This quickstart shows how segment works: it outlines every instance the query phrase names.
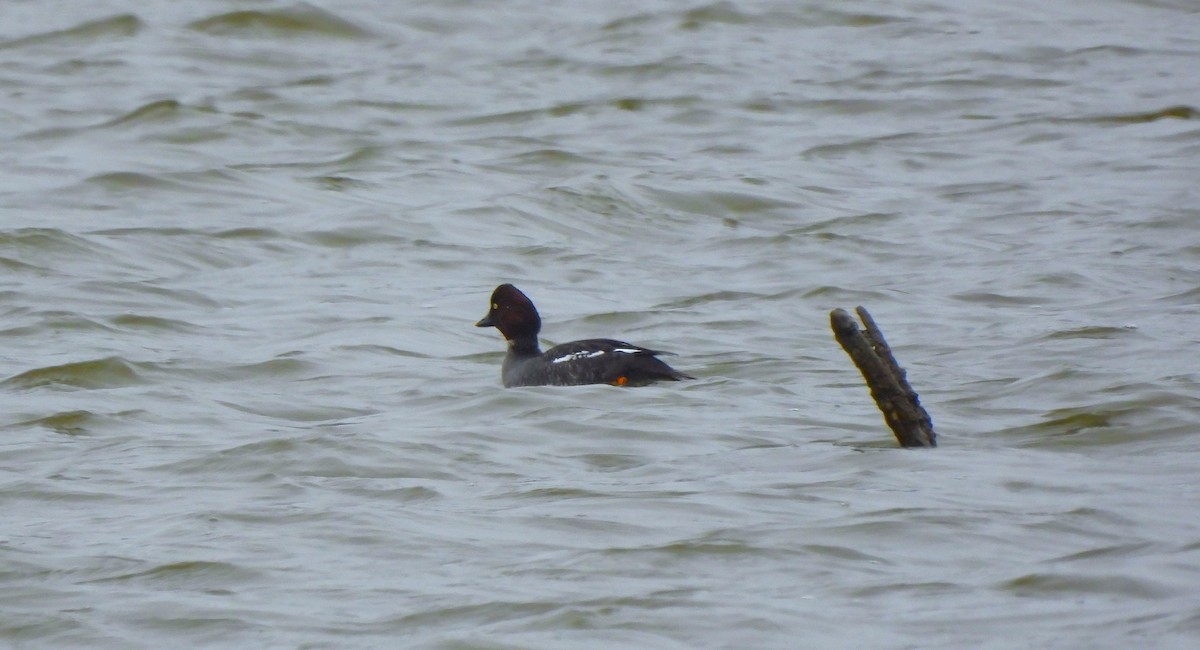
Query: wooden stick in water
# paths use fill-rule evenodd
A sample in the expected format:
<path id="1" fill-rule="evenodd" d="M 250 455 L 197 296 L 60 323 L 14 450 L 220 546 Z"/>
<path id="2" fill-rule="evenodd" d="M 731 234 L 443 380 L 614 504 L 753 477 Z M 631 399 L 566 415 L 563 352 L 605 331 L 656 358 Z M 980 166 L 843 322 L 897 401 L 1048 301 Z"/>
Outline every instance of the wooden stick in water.
<path id="1" fill-rule="evenodd" d="M 856 311 L 866 327 L 866 332 L 859 329 L 858 324 L 846 310 L 836 309 L 831 312 L 831 324 L 835 337 L 851 358 L 862 374 L 879 409 L 902 447 L 936 447 L 936 437 L 929 415 L 921 405 L 917 394 L 907 382 L 905 371 L 898 365 L 881 331 L 865 308 L 859 306 Z"/>

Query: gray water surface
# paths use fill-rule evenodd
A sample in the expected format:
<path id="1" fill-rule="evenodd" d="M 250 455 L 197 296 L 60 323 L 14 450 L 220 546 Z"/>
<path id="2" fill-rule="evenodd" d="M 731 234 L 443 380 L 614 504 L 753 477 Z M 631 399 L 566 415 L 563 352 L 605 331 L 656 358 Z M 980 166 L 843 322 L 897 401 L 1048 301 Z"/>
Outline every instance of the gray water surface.
<path id="1" fill-rule="evenodd" d="M 1076 3 L 780 2 L 100 2 L 0 3 L 0 646 L 116 648 L 1194 648 L 1200 634 L 1200 15 L 1194 2 L 1108 0 Z M 669 362 L 698 381 L 648 387 L 500 388 L 501 338 L 474 325 L 499 282 L 517 283 L 540 307 L 546 344 L 600 336 L 676 352 Z M 864 305 L 876 316 L 937 425 L 939 450 L 899 451 L 828 325 L 828 310 Z"/>

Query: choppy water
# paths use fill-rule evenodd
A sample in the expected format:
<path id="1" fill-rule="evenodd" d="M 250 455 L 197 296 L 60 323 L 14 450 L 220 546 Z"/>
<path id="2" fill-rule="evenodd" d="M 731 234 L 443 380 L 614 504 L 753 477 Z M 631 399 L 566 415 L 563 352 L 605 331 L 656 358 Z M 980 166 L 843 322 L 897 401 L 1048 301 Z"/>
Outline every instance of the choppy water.
<path id="1" fill-rule="evenodd" d="M 1200 13 L 1192 1 L 1116 0 L 1068 4 L 965 2 L 495 2 L 185 3 L 7 2 L 0 5 L 0 362 L 0 645 L 16 647 L 813 648 L 1195 647 L 1200 627 Z M 608 335 L 679 353 L 670 362 L 699 381 L 646 388 L 501 389 L 499 336 L 472 326 L 501 281 L 521 285 L 542 309 L 547 342 Z M 935 419 L 941 449 L 898 451 L 827 324 L 829 309 L 861 304 L 876 316 Z"/>

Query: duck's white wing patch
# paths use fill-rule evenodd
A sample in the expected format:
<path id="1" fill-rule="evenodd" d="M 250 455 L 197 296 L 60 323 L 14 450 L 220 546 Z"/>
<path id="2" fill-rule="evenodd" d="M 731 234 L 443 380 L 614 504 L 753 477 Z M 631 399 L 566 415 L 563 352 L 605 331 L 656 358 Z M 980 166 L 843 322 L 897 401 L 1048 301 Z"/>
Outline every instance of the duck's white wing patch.
<path id="1" fill-rule="evenodd" d="M 629 348 L 615 348 L 612 352 L 620 353 L 633 354 L 637 354 L 643 352 L 643 349 Z"/>
<path id="2" fill-rule="evenodd" d="M 604 350 L 585 350 L 571 353 L 552 359 L 551 362 L 556 364 L 586 358 L 591 358 L 598 357 L 605 354 Z"/>

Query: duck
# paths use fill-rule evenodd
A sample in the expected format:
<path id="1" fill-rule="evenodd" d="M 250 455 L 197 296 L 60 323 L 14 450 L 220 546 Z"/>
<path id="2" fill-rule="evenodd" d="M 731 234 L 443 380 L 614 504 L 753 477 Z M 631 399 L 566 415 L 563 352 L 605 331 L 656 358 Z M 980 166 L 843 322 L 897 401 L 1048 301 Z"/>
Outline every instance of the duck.
<path id="1" fill-rule="evenodd" d="M 661 381 L 678 381 L 696 379 L 673 368 L 657 356 L 671 353 L 646 348 L 615 339 L 584 339 L 557 345 L 543 352 L 537 339 L 542 325 L 539 313 L 531 300 L 514 285 L 505 283 L 496 287 L 491 296 L 489 312 L 475 326 L 497 328 L 507 341 L 507 352 L 501 368 L 502 384 L 507 388 L 526 386 L 571 386 L 597 384 L 609 384 L 615 386 L 642 386 Z"/>

